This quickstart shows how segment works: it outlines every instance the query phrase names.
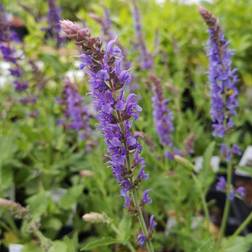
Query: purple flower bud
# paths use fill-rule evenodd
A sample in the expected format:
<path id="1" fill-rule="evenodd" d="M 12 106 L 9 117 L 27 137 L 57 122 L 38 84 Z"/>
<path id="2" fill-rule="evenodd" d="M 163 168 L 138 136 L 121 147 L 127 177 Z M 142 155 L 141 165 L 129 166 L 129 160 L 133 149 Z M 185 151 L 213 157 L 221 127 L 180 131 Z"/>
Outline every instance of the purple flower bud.
<path id="1" fill-rule="evenodd" d="M 143 205 L 150 204 L 151 204 L 152 200 L 150 197 L 149 192 L 151 190 L 145 190 L 143 193 L 142 199 L 142 203 Z"/>
<path id="2" fill-rule="evenodd" d="M 156 228 L 157 224 L 155 220 L 153 215 L 151 215 L 149 220 L 149 224 L 148 231 L 150 235 L 154 230 Z"/>
<path id="3" fill-rule="evenodd" d="M 244 198 L 246 194 L 246 192 L 245 188 L 241 186 L 242 187 L 238 187 L 235 192 L 242 198 Z"/>
<path id="4" fill-rule="evenodd" d="M 15 68 L 9 69 L 10 73 L 13 77 L 17 77 L 17 78 L 21 77 L 22 73 L 21 69 L 17 67 Z"/>
<path id="5" fill-rule="evenodd" d="M 23 82 L 16 80 L 15 82 L 14 80 L 15 89 L 17 92 L 21 92 L 25 91 L 28 87 L 28 83 L 27 82 Z"/>
<path id="6" fill-rule="evenodd" d="M 225 191 L 226 189 L 226 179 L 222 176 L 218 178 L 218 181 L 216 185 L 216 190 L 221 191 Z"/>
<path id="7" fill-rule="evenodd" d="M 234 144 L 232 148 L 232 153 L 238 156 L 242 155 L 241 154 L 241 150 L 240 147 L 236 144 Z"/>
<path id="8" fill-rule="evenodd" d="M 143 233 L 139 233 L 137 237 L 137 244 L 142 247 L 144 246 L 147 240 L 147 239 L 144 235 Z"/>
<path id="9" fill-rule="evenodd" d="M 231 160 L 232 152 L 230 148 L 225 144 L 221 144 L 221 149 L 220 147 L 221 156 L 222 154 L 224 158 L 228 161 L 229 161 Z"/>
<path id="10" fill-rule="evenodd" d="M 166 157 L 170 160 L 174 160 L 174 153 L 169 151 L 166 151 L 165 153 L 165 157 Z"/>
<path id="11" fill-rule="evenodd" d="M 149 177 L 149 175 L 145 172 L 144 167 L 141 167 L 141 168 L 137 177 L 139 180 L 147 180 Z"/>

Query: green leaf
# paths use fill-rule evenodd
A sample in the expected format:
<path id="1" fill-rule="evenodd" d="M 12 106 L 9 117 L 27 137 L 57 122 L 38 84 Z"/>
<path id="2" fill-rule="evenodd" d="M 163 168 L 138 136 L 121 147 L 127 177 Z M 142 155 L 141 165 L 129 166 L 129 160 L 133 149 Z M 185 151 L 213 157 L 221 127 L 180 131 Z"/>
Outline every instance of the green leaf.
<path id="1" fill-rule="evenodd" d="M 127 242 L 129 240 L 131 233 L 131 219 L 126 216 L 120 221 L 119 225 L 118 230 L 119 228 L 118 240 L 122 242 L 123 243 Z"/>
<path id="2" fill-rule="evenodd" d="M 29 207 L 30 210 L 33 215 L 34 218 L 38 218 L 39 217 L 46 212 L 49 205 L 50 199 L 48 192 L 43 191 L 31 197 L 27 200 Z"/>
<path id="3" fill-rule="evenodd" d="M 52 246 L 49 250 L 48 252 L 60 252 L 58 251 L 63 252 L 68 252 L 67 246 L 64 242 L 60 241 L 55 241 Z"/>
<path id="4" fill-rule="evenodd" d="M 104 237 L 100 238 L 92 239 L 91 240 L 87 242 L 85 246 L 81 248 L 81 251 L 90 250 L 100 247 L 108 246 L 114 244 L 118 243 L 118 240 L 111 237 Z"/>
<path id="5" fill-rule="evenodd" d="M 234 238 L 224 239 L 223 242 L 222 246 L 223 250 L 221 251 L 226 252 L 247 252 L 251 249 L 252 243 L 252 235 L 248 235 L 245 237 L 239 237 L 241 236 Z"/>
<path id="6" fill-rule="evenodd" d="M 193 171 L 194 169 L 194 165 L 187 159 L 178 155 L 175 155 L 174 159 L 180 164 L 186 168 L 188 168 L 188 170 Z"/>
<path id="7" fill-rule="evenodd" d="M 211 142 L 207 148 L 203 156 L 203 169 L 206 170 L 210 169 L 211 163 L 211 158 L 212 158 L 215 146 L 215 142 Z"/>
<path id="8" fill-rule="evenodd" d="M 83 185 L 79 185 L 71 188 L 63 195 L 60 201 L 60 206 L 65 209 L 70 209 L 78 200 L 78 199 L 82 193 L 83 187 Z"/>

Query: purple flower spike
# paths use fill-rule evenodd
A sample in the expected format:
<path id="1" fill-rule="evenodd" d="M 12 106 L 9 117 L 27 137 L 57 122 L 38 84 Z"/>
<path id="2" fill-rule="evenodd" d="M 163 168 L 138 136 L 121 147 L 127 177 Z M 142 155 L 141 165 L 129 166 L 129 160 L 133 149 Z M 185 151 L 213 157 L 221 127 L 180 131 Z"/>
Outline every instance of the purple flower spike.
<path id="1" fill-rule="evenodd" d="M 172 124 L 173 117 L 172 113 L 168 108 L 168 102 L 165 98 L 164 100 L 163 92 L 160 81 L 153 75 L 149 77 L 153 83 L 153 91 L 154 95 L 152 99 L 153 105 L 153 114 L 156 130 L 159 136 L 160 141 L 163 146 L 167 146 L 172 147 L 173 145 L 171 137 L 171 135 L 174 129 L 173 126 L 173 122 Z M 171 159 L 173 157 L 168 154 L 168 155 Z"/>
<path id="2" fill-rule="evenodd" d="M 60 8 L 58 8 L 56 4 L 56 0 L 48 0 L 48 9 L 49 7 L 48 14 L 48 19 L 49 29 L 52 34 L 52 36 L 56 39 L 58 47 L 61 43 L 62 43 L 63 39 L 60 35 L 61 28 L 60 23 Z"/>
<path id="3" fill-rule="evenodd" d="M 62 106 L 64 111 L 65 117 L 65 126 L 78 132 L 82 140 L 87 139 L 88 139 L 91 133 L 90 122 L 89 124 L 90 118 L 90 116 L 81 96 L 78 91 L 77 86 L 76 86 L 67 79 L 65 82 L 64 90 L 63 93 L 62 98 L 59 102 Z"/>
<path id="4" fill-rule="evenodd" d="M 136 1 L 132 1 L 133 5 L 133 16 L 135 24 L 135 30 L 137 41 L 137 47 L 140 51 L 140 56 L 141 68 L 144 69 L 151 69 L 153 65 L 153 58 L 151 54 L 148 51 L 145 44 L 142 28 L 138 6 L 137 7 Z"/>
<path id="5" fill-rule="evenodd" d="M 68 38 L 75 40 L 76 44 L 80 47 L 82 52 L 81 59 L 84 59 L 83 65 L 83 69 L 89 78 L 91 94 L 96 111 L 100 129 L 102 131 L 107 148 L 108 156 L 108 163 L 110 166 L 113 174 L 121 189 L 121 194 L 124 198 L 125 203 L 125 207 L 136 212 L 139 216 L 142 215 L 141 203 L 142 199 L 139 199 L 136 194 L 141 181 L 147 179 L 148 175 L 144 172 L 145 162 L 141 155 L 142 147 L 139 142 L 132 129 L 132 124 L 139 116 L 142 109 L 138 104 L 138 100 L 136 95 L 130 92 L 125 91 L 131 79 L 131 75 L 128 69 L 124 68 L 122 51 L 116 44 L 116 40 L 114 39 L 108 42 L 104 49 L 100 39 L 91 36 L 88 28 L 82 28 L 78 25 L 66 20 L 61 22 L 62 28 Z M 138 243 L 142 245 L 147 242 L 146 223 L 141 224 L 146 226 L 142 230 L 143 234 L 138 235 Z M 143 199 L 146 203 L 152 201 L 145 190 Z"/>
<path id="6" fill-rule="evenodd" d="M 16 49 L 12 48 L 11 43 L 13 40 L 13 36 L 10 31 L 10 29 L 3 6 L 0 3 L 0 51 L 4 60 L 9 63 L 11 64 L 11 66 L 9 70 L 10 74 L 14 77 L 14 87 L 17 92 L 21 92 L 25 91 L 28 87 L 28 83 L 27 82 L 23 80 L 22 76 L 23 72 L 21 67 L 20 64 L 19 59 L 16 54 Z"/>
<path id="7" fill-rule="evenodd" d="M 213 131 L 213 135 L 219 137 L 223 138 L 226 132 L 234 126 L 232 117 L 236 114 L 236 109 L 238 105 L 237 98 L 238 93 L 237 84 L 238 80 L 236 70 L 232 68 L 232 61 L 231 61 L 233 53 L 229 49 L 229 43 L 225 39 L 223 33 L 217 20 L 210 12 L 202 7 L 198 10 L 206 23 L 209 29 L 209 77 L 211 93 L 211 112 Z"/>
<path id="8" fill-rule="evenodd" d="M 220 176 L 216 185 L 216 190 L 221 191 L 225 191 L 226 189 L 226 180 L 222 175 L 221 178 Z"/>
<path id="9" fill-rule="evenodd" d="M 102 44 L 99 38 L 92 37 L 88 29 L 79 26 L 69 21 L 62 21 L 61 23 L 63 30 L 68 37 L 75 40 L 77 45 L 81 46 L 82 52 L 81 59 L 84 59 L 83 66 L 85 71 L 89 77 L 91 93 L 97 114 L 97 118 L 103 133 L 109 156 L 108 164 L 110 165 L 114 176 L 121 188 L 121 194 L 124 198 L 126 207 L 131 207 L 131 192 L 140 181 L 146 179 L 147 175 L 144 171 L 145 162 L 141 155 L 142 148 L 132 131 L 132 121 L 137 119 L 141 110 L 137 102 L 138 100 L 136 95 L 131 93 L 127 96 L 125 90 L 131 79 L 131 75 L 128 70 L 123 68 L 123 57 L 122 52 L 116 44 L 116 39 L 109 41 L 103 50 Z M 135 173 L 136 168 L 139 168 L 139 173 Z"/>
<path id="10" fill-rule="evenodd" d="M 146 243 L 147 239 L 143 233 L 139 233 L 141 234 L 138 234 L 137 239 L 137 243 L 139 246 L 144 247 L 145 243 Z"/>

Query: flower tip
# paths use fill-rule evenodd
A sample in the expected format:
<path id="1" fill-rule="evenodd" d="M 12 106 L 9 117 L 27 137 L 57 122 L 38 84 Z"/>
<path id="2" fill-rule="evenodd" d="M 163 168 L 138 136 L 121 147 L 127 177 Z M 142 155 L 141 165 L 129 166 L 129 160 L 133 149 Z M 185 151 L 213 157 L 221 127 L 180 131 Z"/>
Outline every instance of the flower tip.
<path id="1" fill-rule="evenodd" d="M 207 12 L 206 7 L 205 9 L 202 5 L 198 5 L 198 10 L 200 14 L 206 13 Z"/>

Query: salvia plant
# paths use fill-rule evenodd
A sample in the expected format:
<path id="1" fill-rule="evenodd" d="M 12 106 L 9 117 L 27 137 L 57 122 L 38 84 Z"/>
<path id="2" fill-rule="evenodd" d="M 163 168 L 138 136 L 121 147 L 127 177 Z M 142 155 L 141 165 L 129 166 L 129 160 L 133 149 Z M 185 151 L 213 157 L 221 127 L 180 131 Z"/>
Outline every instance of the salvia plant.
<path id="1" fill-rule="evenodd" d="M 220 21 L 205 7 L 174 1 L 159 3 L 155 1 L 67 1 L 47 0 L 17 2 L 3 0 L 0 5 L 0 232 L 0 251 L 21 252 L 73 252 L 77 251 L 132 252 L 191 252 L 200 251 L 213 252 L 250 251 L 252 246 L 251 179 L 251 98 L 251 56 L 252 42 L 250 28 L 252 5 L 249 1 L 223 0 L 205 4 L 221 17 Z"/>
<path id="2" fill-rule="evenodd" d="M 141 156 L 142 147 L 135 136 L 132 130 L 132 120 L 136 120 L 141 112 L 141 108 L 137 102 L 137 97 L 134 93 L 126 94 L 125 86 L 129 85 L 131 78 L 130 74 L 127 69 L 123 69 L 123 60 L 121 51 L 115 44 L 115 40 L 109 41 L 103 50 L 102 44 L 99 38 L 92 37 L 88 29 L 79 26 L 67 20 L 61 22 L 61 26 L 67 37 L 75 40 L 77 45 L 81 47 L 81 67 L 85 70 L 89 77 L 92 98 L 97 112 L 97 118 L 104 136 L 107 147 L 110 160 L 108 162 L 111 166 L 114 175 L 121 188 L 121 194 L 124 198 L 126 207 L 132 212 L 136 212 L 141 228 L 141 232 L 137 238 L 139 244 L 143 245 L 147 242 L 148 251 L 154 251 L 149 240 L 155 226 L 155 221 L 151 215 L 148 229 L 144 219 L 142 207 L 143 206 L 152 202 L 147 190 L 145 190 L 141 200 L 139 200 L 138 190 L 140 182 L 148 178 L 148 174 L 144 170 L 145 164 L 144 160 Z"/>

